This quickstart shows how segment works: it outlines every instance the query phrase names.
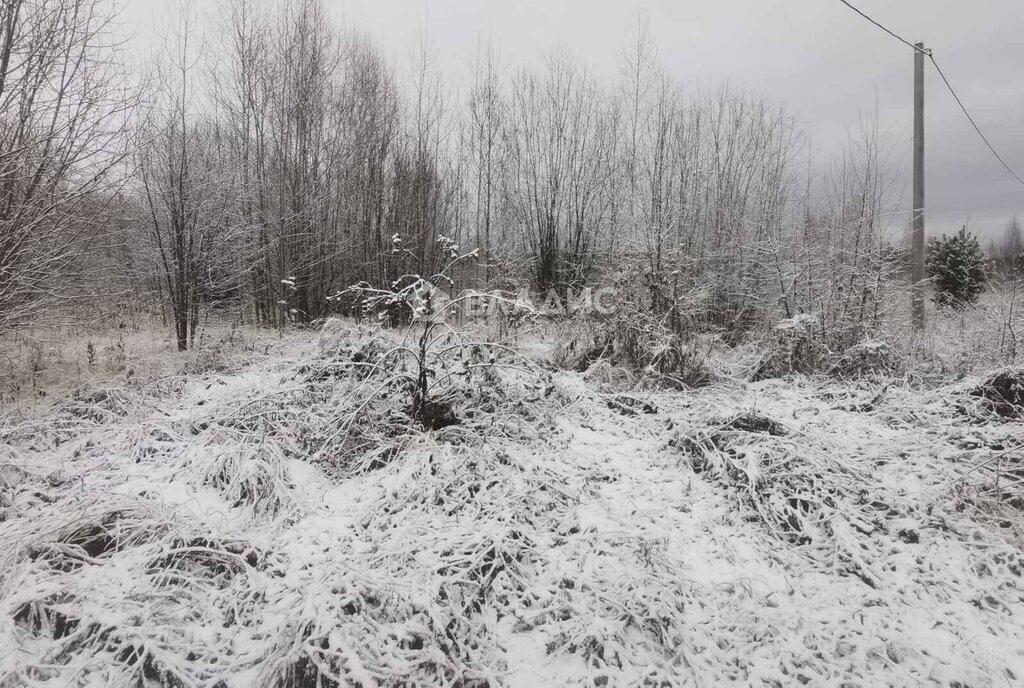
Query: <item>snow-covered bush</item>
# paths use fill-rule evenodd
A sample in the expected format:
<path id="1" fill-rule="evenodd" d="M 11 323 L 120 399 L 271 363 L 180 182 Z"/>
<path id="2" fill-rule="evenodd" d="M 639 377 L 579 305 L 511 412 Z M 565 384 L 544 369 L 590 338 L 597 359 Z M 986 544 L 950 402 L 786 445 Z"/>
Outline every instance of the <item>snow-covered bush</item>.
<path id="1" fill-rule="evenodd" d="M 395 386 L 406 390 L 409 395 L 408 415 L 423 427 L 434 430 L 457 424 L 459 420 L 453 411 L 449 392 L 453 378 L 469 377 L 483 367 L 499 365 L 498 357 L 516 356 L 511 350 L 498 344 L 478 341 L 449 324 L 448 320 L 462 303 L 478 295 L 470 293 L 451 298 L 444 288 L 453 284 L 449 274 L 458 263 L 477 257 L 477 251 L 461 254 L 457 244 L 442 236 L 438 241 L 439 260 L 443 266 L 437 273 L 425 278 L 418 275 L 405 275 L 386 288 L 377 288 L 365 283 L 358 284 L 331 298 L 340 298 L 348 293 L 358 297 L 366 314 L 374 314 L 382 321 L 397 309 L 409 311 L 411 321 L 409 332 L 413 341 L 404 340 L 379 357 L 377 361 L 360 363 L 375 365 L 388 373 L 381 389 Z M 395 252 L 405 251 L 397 234 L 393 239 Z"/>
<path id="2" fill-rule="evenodd" d="M 347 346 L 333 345 L 324 354 L 297 367 L 293 380 L 300 386 L 291 394 L 275 399 L 276 410 L 264 410 L 264 416 L 274 419 L 275 434 L 293 434 L 297 454 L 313 459 L 335 478 L 357 475 L 385 467 L 421 440 L 422 430 L 435 430 L 442 441 L 478 445 L 485 437 L 533 435 L 550 425 L 552 404 L 557 401 L 550 373 L 541 370 L 520 356 L 497 345 L 478 342 L 453 327 L 437 333 L 425 360 L 429 370 L 428 393 L 435 409 L 443 409 L 446 417 L 416 417 L 410 398 L 410 381 L 420 365 L 404 339 L 394 332 L 351 325 Z M 333 325 L 332 339 L 345 339 L 341 326 Z"/>
<path id="3" fill-rule="evenodd" d="M 1005 368 L 990 375 L 986 378 L 982 385 L 973 390 L 972 394 L 981 398 L 997 413 L 1004 416 L 1024 416 L 1024 366 Z"/>
<path id="4" fill-rule="evenodd" d="M 759 360 L 750 376 L 752 380 L 759 380 L 773 378 L 795 373 L 805 373 L 817 371 L 821 368 L 828 354 L 828 350 L 823 340 L 820 324 L 816 317 L 808 314 L 799 314 L 792 318 L 781 321 L 772 331 Z"/>
<path id="5" fill-rule="evenodd" d="M 894 376 L 899 374 L 902 368 L 901 357 L 890 343 L 882 340 L 872 339 L 865 339 L 849 348 L 833 360 L 828 369 L 828 374 L 842 378 L 857 378 L 873 376 Z"/>
<path id="6" fill-rule="evenodd" d="M 562 368 L 585 372 L 597 368 L 595 377 L 631 380 L 633 385 L 682 389 L 702 386 L 710 380 L 706 362 L 715 338 L 700 322 L 702 318 L 702 294 L 687 290 L 681 280 L 675 278 L 668 284 L 651 275 L 650 268 L 626 260 L 619 269 L 608 276 L 615 298 L 611 308 L 602 313 L 579 311 L 562 324 L 554 354 L 555 363 Z"/>
<path id="7" fill-rule="evenodd" d="M 318 375 L 335 376 L 344 371 L 362 379 L 375 373 L 375 366 L 395 345 L 394 340 L 387 337 L 384 331 L 372 325 L 355 325 L 346 321 L 332 318 L 325 321 L 321 327 L 318 343 L 320 359 L 318 363 L 309 365 L 308 370 L 300 370 L 301 373 L 314 372 Z"/>
<path id="8" fill-rule="evenodd" d="M 555 363 L 560 367 L 580 372 L 597 371 L 592 377 L 618 378 L 620 374 L 640 386 L 650 385 L 682 389 L 702 386 L 710 380 L 706 363 L 710 350 L 709 340 L 694 333 L 688 338 L 668 330 L 663 320 L 650 313 L 623 308 L 608 316 L 582 316 L 571 319 L 562 326 L 554 356 Z"/>

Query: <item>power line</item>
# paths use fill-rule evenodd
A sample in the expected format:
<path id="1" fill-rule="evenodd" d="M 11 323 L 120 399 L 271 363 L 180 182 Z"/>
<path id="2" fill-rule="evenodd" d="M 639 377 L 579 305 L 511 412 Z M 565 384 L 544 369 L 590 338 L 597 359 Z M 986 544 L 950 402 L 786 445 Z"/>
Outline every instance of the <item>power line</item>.
<path id="1" fill-rule="evenodd" d="M 1004 160 L 989 141 L 977 124 L 946 77 L 933 56 L 929 52 L 929 57 L 946 86 L 961 109 L 979 136 L 995 157 L 1007 171 L 1011 175 L 1020 183 L 1024 186 L 1024 181 Z"/>
<path id="2" fill-rule="evenodd" d="M 986 137 L 964 104 L 939 66 L 931 50 L 920 47 L 903 38 L 866 14 L 846 0 L 839 0 L 843 4 L 874 25 L 911 48 L 916 52 L 922 52 L 930 59 L 945 85 L 974 129 L 990 151 L 1011 176 L 1018 182 L 1024 185 L 1024 181 L 1006 162 Z"/>
<path id="3" fill-rule="evenodd" d="M 926 49 L 920 48 L 911 42 L 903 38 L 866 14 L 846 0 L 839 1 L 868 21 L 917 52 L 918 51 L 922 52 L 930 56 L 931 51 Z"/>

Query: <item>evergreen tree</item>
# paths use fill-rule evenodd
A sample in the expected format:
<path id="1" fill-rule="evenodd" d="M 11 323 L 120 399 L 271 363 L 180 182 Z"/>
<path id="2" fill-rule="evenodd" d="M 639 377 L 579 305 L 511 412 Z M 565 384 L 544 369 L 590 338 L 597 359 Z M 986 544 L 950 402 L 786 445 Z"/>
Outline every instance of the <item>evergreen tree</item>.
<path id="1" fill-rule="evenodd" d="M 939 304 L 961 307 L 976 301 L 984 286 L 984 256 L 976 237 L 962 230 L 959 235 L 931 240 L 927 262 L 927 272 L 933 283 L 935 291 L 935 299 Z"/>

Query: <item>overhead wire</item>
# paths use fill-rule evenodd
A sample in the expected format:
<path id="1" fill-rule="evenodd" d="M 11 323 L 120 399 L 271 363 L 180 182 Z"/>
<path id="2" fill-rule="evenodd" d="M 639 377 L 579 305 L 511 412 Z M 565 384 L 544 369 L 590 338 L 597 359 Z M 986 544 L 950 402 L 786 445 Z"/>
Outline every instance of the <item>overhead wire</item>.
<path id="1" fill-rule="evenodd" d="M 1024 186 L 1024 180 L 1010 166 L 1000 154 L 985 135 L 944 73 L 935 58 L 932 50 L 920 46 L 909 41 L 874 19 L 846 0 L 838 0 L 843 4 L 866 20 L 915 51 L 922 53 L 929 58 L 946 87 L 978 135 L 993 155 L 1007 172 L 1018 182 Z"/>

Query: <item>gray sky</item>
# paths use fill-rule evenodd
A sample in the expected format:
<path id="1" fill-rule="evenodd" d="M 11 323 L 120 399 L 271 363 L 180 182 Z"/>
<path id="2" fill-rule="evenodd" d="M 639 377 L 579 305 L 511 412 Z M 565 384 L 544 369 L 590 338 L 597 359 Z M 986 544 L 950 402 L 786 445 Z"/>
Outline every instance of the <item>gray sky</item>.
<path id="1" fill-rule="evenodd" d="M 543 51 L 558 44 L 602 75 L 614 76 L 620 49 L 639 12 L 648 18 L 663 64 L 686 86 L 739 85 L 760 96 L 780 100 L 805 123 L 820 162 L 843 143 L 863 112 L 878 106 L 882 125 L 892 133 L 902 171 L 910 171 L 913 51 L 834 0 L 372 0 L 326 0 L 339 16 L 374 36 L 398 66 L 409 64 L 411 47 L 426 28 L 436 64 L 446 80 L 465 84 L 478 46 L 491 38 L 507 69 L 534 62 Z M 1012 168 L 1024 178 L 1024 4 L 1021 0 L 854 0 L 856 6 L 910 41 L 924 40 L 988 138 Z M 1024 218 L 1024 186 L 1014 180 L 983 145 L 930 65 L 926 85 L 926 157 L 927 233 L 955 232 L 969 218 L 973 231 L 997 232 L 1014 213 Z M 145 44 L 158 0 L 126 0 L 126 20 L 140 23 L 139 44 Z M 214 8 L 216 0 L 197 0 L 202 9 Z M 903 198 L 909 205 L 909 183 Z"/>

